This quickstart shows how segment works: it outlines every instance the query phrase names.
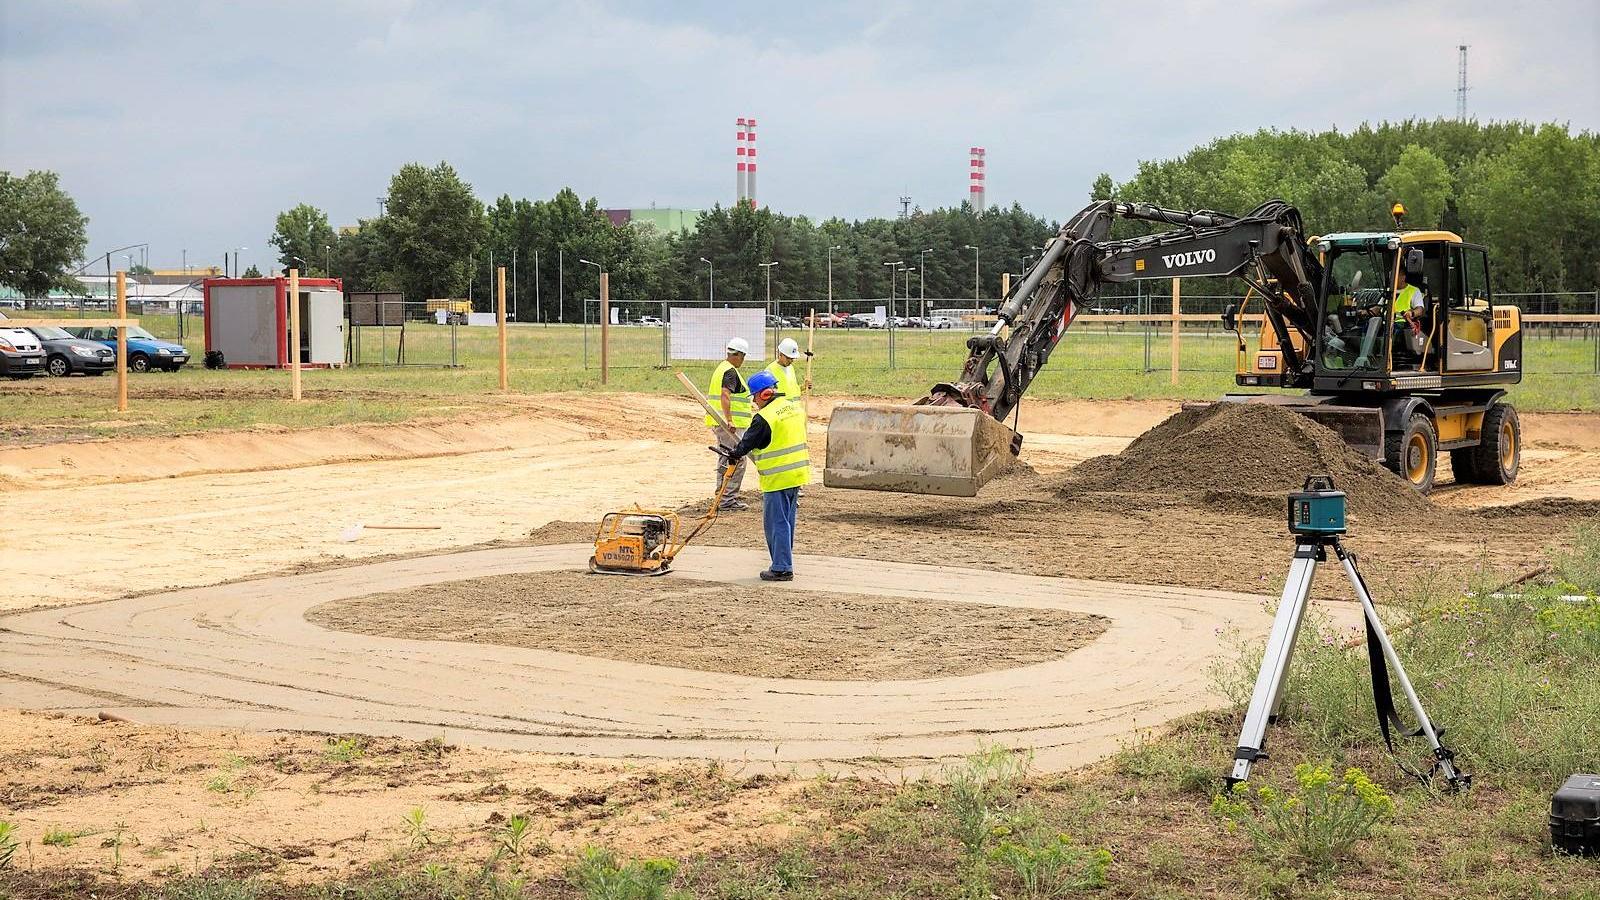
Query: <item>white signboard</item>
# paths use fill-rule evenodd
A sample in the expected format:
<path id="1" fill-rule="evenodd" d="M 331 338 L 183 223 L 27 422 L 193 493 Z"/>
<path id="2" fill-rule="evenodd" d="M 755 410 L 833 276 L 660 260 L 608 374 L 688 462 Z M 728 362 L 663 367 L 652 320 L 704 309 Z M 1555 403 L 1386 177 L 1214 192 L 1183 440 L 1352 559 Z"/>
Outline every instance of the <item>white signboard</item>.
<path id="1" fill-rule="evenodd" d="M 741 337 L 750 343 L 749 359 L 768 359 L 766 348 L 765 312 L 761 307 L 721 308 L 697 307 L 674 307 L 670 309 L 669 351 L 672 359 L 697 360 L 722 360 L 726 355 L 726 345 L 731 337 Z"/>
<path id="2" fill-rule="evenodd" d="M 879 326 L 885 326 L 887 319 L 886 310 L 886 306 L 874 306 L 873 321 Z"/>
<path id="3" fill-rule="evenodd" d="M 498 324 L 497 314 L 492 312 L 469 312 L 467 315 L 467 323 L 469 326 L 492 327 L 496 327 Z"/>

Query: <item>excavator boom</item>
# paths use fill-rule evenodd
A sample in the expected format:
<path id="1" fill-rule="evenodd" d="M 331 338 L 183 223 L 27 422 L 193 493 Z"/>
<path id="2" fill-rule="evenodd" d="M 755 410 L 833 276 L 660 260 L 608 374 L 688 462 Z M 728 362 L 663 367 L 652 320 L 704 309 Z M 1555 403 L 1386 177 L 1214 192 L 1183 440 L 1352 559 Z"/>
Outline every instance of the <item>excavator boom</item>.
<path id="1" fill-rule="evenodd" d="M 1044 253 L 1000 305 L 994 328 L 967 340 L 968 356 L 956 381 L 936 384 L 915 404 L 841 404 L 830 420 L 824 483 L 835 487 L 974 497 L 984 483 L 1010 466 L 1020 448 L 1021 436 L 1004 424 L 1081 310 L 1092 305 L 1103 284 L 1155 278 L 1211 276 L 1241 276 L 1266 299 L 1266 315 L 1289 348 L 1291 328 L 1309 339 L 1315 330 L 1316 292 L 1321 282 L 1320 262 L 1308 250 L 1298 210 L 1276 199 L 1241 217 L 1207 210 L 1181 211 L 1137 203 L 1100 201 L 1074 215 L 1046 245 Z M 1117 217 L 1178 227 L 1127 240 L 1106 240 Z M 1300 370 L 1303 360 L 1288 359 L 1286 369 Z"/>

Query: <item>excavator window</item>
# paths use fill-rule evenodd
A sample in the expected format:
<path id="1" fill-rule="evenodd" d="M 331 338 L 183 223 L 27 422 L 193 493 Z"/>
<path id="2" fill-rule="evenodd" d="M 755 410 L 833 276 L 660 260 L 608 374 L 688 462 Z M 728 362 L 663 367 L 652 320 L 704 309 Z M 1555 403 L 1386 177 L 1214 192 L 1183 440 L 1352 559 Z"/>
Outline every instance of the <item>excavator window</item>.
<path id="1" fill-rule="evenodd" d="M 1394 256 L 1387 246 L 1376 241 L 1365 241 L 1360 244 L 1332 246 L 1329 252 L 1325 273 L 1327 288 L 1320 318 L 1321 364 L 1324 369 L 1339 371 L 1377 372 L 1386 366 Z"/>

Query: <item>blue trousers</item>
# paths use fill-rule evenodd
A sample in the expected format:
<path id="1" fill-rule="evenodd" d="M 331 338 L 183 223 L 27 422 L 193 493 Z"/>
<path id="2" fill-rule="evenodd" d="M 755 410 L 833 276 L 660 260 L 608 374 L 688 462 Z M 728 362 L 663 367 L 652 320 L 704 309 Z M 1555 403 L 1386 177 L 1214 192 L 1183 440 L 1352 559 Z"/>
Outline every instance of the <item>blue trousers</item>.
<path id="1" fill-rule="evenodd" d="M 799 487 L 762 493 L 764 533 L 771 560 L 771 570 L 775 572 L 791 572 L 793 568 L 793 546 L 797 517 Z"/>

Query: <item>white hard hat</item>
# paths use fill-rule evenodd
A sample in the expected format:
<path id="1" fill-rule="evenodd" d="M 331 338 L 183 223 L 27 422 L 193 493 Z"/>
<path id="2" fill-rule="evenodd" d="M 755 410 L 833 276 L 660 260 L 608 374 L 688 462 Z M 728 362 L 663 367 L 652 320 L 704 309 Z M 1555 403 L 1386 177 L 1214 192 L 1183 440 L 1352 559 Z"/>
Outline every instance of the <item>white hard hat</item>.
<path id="1" fill-rule="evenodd" d="M 782 355 L 794 359 L 798 358 L 800 354 L 800 350 L 796 341 L 791 338 L 784 338 L 778 346 L 777 352 Z"/>
<path id="2" fill-rule="evenodd" d="M 726 349 L 729 352 L 736 352 L 742 354 L 748 354 L 749 348 L 749 344 L 747 340 L 741 337 L 733 337 L 727 342 Z"/>

